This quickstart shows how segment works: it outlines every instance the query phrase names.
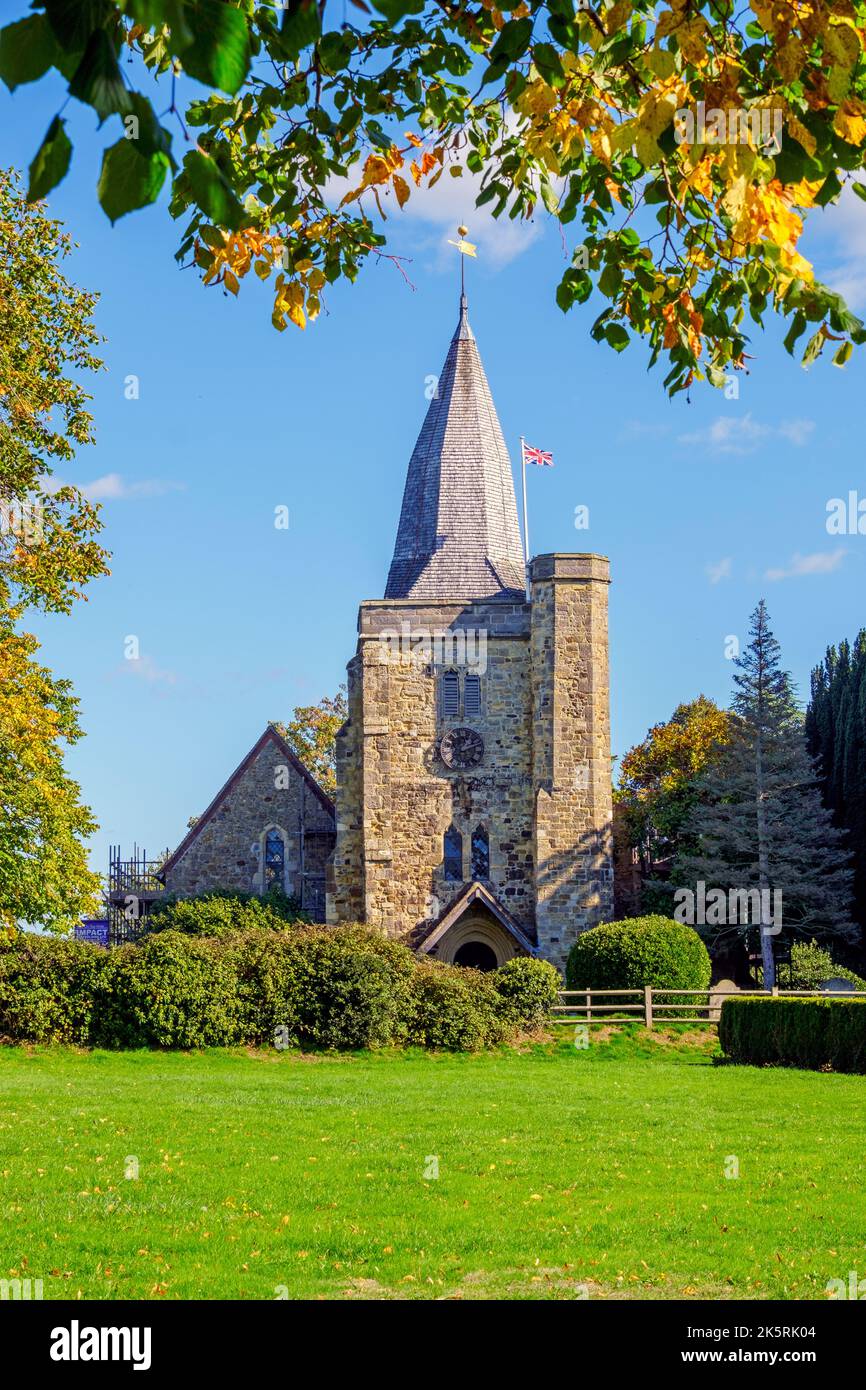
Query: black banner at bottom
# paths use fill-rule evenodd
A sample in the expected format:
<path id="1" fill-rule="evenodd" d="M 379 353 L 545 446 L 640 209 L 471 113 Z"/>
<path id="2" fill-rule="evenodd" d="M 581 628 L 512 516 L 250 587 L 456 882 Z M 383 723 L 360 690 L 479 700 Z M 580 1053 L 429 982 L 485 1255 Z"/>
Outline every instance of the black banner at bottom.
<path id="1" fill-rule="evenodd" d="M 561 1363 L 582 1380 L 600 1370 L 616 1380 L 679 1369 L 687 1376 L 702 1376 L 707 1369 L 761 1368 L 771 1380 L 795 1368 L 826 1376 L 858 1362 L 863 1343 L 863 1316 L 855 1298 L 825 1302 L 670 1302 L 621 1300 L 521 1301 L 519 1311 L 507 1302 L 441 1299 L 454 1306 L 447 1310 L 422 1301 L 358 1302 L 0 1302 L 4 1357 L 20 1369 L 61 1381 L 98 1378 L 103 1370 L 142 1377 L 176 1372 L 224 1377 L 237 1372 L 270 1378 L 271 1371 L 310 1368 L 310 1357 L 331 1377 L 345 1367 L 350 1374 L 376 1367 L 380 1373 L 407 1375 L 404 1341 L 389 1349 L 382 1336 L 418 1337 L 416 1353 L 423 1347 L 423 1375 L 465 1373 L 473 1347 L 487 1375 L 501 1365 L 512 1376 L 529 1355 L 538 1375 L 554 1374 Z"/>

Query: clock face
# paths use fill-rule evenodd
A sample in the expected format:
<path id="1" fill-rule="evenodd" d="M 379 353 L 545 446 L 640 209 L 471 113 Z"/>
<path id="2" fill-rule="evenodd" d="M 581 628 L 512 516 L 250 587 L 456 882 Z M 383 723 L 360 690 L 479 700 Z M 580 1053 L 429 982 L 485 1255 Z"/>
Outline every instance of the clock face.
<path id="1" fill-rule="evenodd" d="M 473 768 L 481 762 L 484 752 L 484 745 L 481 736 L 474 730 L 466 728 L 455 728 L 446 733 L 441 740 L 439 750 L 443 762 L 447 767 L 457 770 Z"/>

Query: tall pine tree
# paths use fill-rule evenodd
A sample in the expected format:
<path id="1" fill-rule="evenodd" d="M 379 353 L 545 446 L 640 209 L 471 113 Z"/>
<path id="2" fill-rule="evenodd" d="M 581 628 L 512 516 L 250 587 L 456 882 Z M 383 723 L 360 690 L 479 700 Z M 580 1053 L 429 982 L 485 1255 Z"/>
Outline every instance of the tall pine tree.
<path id="1" fill-rule="evenodd" d="M 700 881 L 709 889 L 762 891 L 761 935 L 764 987 L 770 989 L 776 981 L 772 939 L 779 927 L 768 908 L 774 892 L 782 892 L 782 929 L 787 936 L 802 934 L 812 937 L 853 939 L 857 934 L 849 915 L 852 874 L 842 832 L 833 826 L 830 812 L 823 806 L 815 769 L 806 745 L 803 718 L 789 674 L 780 667 L 780 648 L 771 630 L 763 599 L 751 617 L 749 646 L 737 660 L 729 742 L 698 784 L 698 799 L 686 828 L 693 848 L 677 857 L 671 878 L 675 884 L 695 890 Z M 746 925 L 729 919 L 716 940 L 744 931 Z"/>
<path id="2" fill-rule="evenodd" d="M 834 824 L 847 831 L 849 845 L 854 856 L 854 888 L 855 916 L 862 929 L 866 922 L 866 630 L 861 630 L 852 647 L 845 641 L 828 649 L 823 663 L 812 672 L 810 701 L 806 718 L 807 743 L 820 774 L 824 803 L 833 812 Z"/>

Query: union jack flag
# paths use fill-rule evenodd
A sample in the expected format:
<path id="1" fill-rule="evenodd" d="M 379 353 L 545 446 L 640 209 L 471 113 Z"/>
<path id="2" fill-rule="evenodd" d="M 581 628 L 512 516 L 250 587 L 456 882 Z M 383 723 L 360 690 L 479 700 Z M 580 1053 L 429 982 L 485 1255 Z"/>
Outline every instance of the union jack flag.
<path id="1" fill-rule="evenodd" d="M 528 445 L 522 442 L 523 458 L 523 464 L 527 463 L 540 466 L 553 466 L 553 457 L 551 452 L 546 452 Z"/>

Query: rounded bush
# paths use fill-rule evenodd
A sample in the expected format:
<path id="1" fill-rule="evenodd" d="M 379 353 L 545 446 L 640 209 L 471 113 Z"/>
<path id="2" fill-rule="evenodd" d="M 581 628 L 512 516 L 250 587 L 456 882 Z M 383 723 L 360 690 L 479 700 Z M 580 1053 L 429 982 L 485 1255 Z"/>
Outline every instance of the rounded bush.
<path id="1" fill-rule="evenodd" d="M 602 924 L 581 934 L 569 952 L 566 969 L 567 988 L 572 989 L 636 989 L 644 987 L 703 990 L 709 986 L 711 971 L 710 959 L 704 943 L 691 927 L 662 916 L 648 916 Z"/>
<path id="2" fill-rule="evenodd" d="M 557 1001 L 561 980 L 559 973 L 550 963 L 529 957 L 515 957 L 490 974 L 500 1002 L 499 1016 L 512 1025 L 531 1029 L 539 1026 L 546 1020 Z"/>

